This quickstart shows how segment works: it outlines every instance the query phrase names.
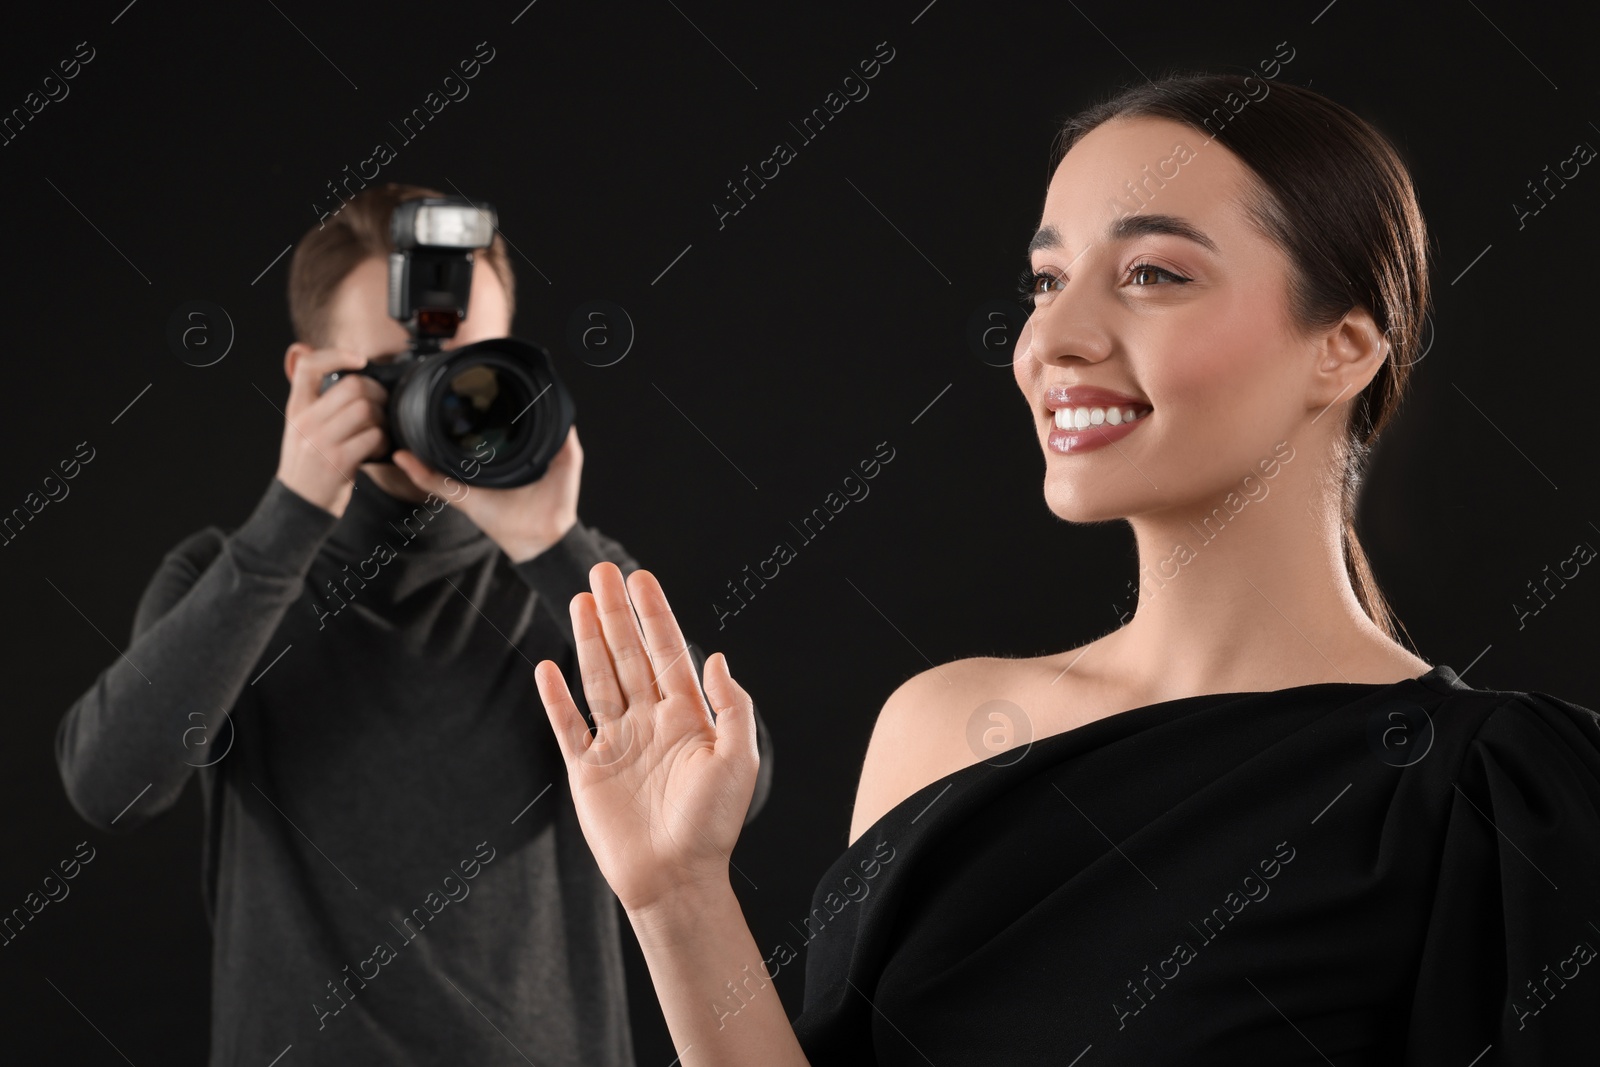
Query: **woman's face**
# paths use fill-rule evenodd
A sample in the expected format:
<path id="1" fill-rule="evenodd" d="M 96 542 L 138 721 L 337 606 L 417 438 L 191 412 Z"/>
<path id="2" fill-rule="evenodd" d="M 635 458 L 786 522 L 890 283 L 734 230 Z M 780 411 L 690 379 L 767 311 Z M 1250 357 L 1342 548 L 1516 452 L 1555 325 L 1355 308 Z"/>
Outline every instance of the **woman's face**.
<path id="1" fill-rule="evenodd" d="M 1052 178 L 1030 260 L 1036 296 L 1014 354 L 1014 374 L 1034 417 L 1046 458 L 1045 495 L 1051 510 L 1067 521 L 1090 522 L 1195 505 L 1214 506 L 1247 475 L 1261 476 L 1260 462 L 1275 458 L 1274 445 L 1290 439 L 1298 450 L 1309 443 L 1302 430 L 1332 399 L 1324 374 L 1314 373 L 1313 343 L 1293 332 L 1288 315 L 1289 259 L 1247 221 L 1242 200 L 1249 172 L 1231 152 L 1190 127 L 1160 118 L 1115 119 L 1090 131 L 1068 152 Z M 1071 430 L 1059 429 L 1051 399 L 1104 412 L 1081 430 L 1069 411 Z M 1317 431 L 1335 430 L 1345 415 L 1341 408 L 1315 426 Z M 1092 393 L 1072 395 L 1084 387 L 1121 395 L 1126 401 Z M 1130 408 L 1137 420 L 1120 421 Z"/>

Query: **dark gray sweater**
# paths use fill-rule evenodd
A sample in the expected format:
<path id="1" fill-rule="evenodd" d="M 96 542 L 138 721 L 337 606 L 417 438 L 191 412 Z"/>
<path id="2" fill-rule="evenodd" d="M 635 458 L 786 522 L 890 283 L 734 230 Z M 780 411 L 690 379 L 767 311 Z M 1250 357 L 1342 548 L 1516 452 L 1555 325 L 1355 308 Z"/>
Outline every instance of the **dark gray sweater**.
<path id="1" fill-rule="evenodd" d="M 167 553 L 137 608 L 131 643 L 65 714 L 57 734 L 57 759 L 69 799 L 87 821 L 107 833 L 132 829 L 170 808 L 197 770 L 205 813 L 203 892 L 213 933 L 211 1066 L 280 1064 L 632 1067 L 618 909 L 577 824 L 564 766 L 533 681 L 533 665 L 546 657 L 561 664 L 575 698 L 584 706 L 567 608 L 594 563 L 608 558 L 626 573 L 640 566 L 619 544 L 580 522 L 548 551 L 515 566 L 462 512 L 392 498 L 363 473 L 344 516 L 336 517 L 273 479 L 248 521 L 234 530 L 206 527 Z M 771 792 L 771 736 L 757 715 L 761 768 L 747 823 Z M 691 654 L 699 673 L 705 658 L 691 636 Z"/>

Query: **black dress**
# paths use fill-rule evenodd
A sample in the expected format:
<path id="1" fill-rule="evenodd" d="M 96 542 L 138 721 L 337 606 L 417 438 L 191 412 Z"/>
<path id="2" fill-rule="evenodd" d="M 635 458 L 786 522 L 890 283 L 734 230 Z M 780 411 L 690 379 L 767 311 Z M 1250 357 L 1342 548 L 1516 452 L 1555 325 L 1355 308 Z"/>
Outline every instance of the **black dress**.
<path id="1" fill-rule="evenodd" d="M 1192 696 L 1130 709 L 955 771 L 913 794 L 864 832 L 819 882 L 806 923 L 804 1006 L 793 1025 L 813 1067 L 840 1065 L 1311 1065 L 1402 1064 L 1413 1067 L 1600 1063 L 1600 715 L 1546 694 L 1471 689 L 1445 665 L 1401 683 L 1321 683 L 1268 692 Z"/>

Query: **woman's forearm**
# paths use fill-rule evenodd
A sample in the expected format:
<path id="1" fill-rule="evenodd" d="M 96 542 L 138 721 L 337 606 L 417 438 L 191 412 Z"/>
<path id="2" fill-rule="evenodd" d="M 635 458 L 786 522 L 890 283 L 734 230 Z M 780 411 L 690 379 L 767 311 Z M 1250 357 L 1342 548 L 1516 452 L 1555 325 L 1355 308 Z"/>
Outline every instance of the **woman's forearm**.
<path id="1" fill-rule="evenodd" d="M 627 912 L 642 949 L 666 1021 L 683 1067 L 810 1067 L 770 978 L 730 884 L 724 882 L 711 889 L 684 891 L 648 909 Z"/>

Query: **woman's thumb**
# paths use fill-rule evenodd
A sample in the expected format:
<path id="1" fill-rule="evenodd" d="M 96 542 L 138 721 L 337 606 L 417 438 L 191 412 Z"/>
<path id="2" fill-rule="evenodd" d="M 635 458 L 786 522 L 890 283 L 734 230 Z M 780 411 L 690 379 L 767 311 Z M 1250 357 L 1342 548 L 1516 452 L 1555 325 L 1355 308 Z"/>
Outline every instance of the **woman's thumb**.
<path id="1" fill-rule="evenodd" d="M 719 754 L 743 754 L 754 758 L 757 753 L 754 725 L 753 702 L 747 693 L 732 679 L 725 654 L 719 651 L 708 660 L 704 672 L 704 683 L 707 697 L 716 716 L 717 748 Z"/>

